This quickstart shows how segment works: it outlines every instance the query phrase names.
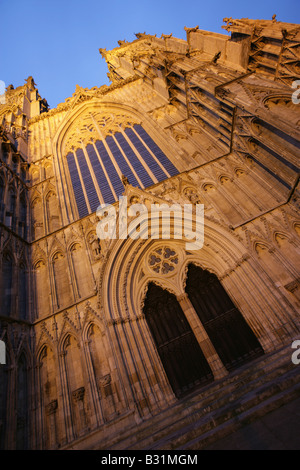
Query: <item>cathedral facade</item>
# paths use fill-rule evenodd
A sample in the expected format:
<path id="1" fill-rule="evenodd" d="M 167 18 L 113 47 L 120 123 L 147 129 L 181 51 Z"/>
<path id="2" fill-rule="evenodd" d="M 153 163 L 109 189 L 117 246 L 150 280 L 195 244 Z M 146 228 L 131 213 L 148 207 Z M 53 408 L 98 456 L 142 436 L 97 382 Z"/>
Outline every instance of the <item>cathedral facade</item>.
<path id="1" fill-rule="evenodd" d="M 6 345 L 6 362 L 0 365 L 0 448 L 5 449 L 82 449 L 205 448 L 210 442 L 239 428 L 246 420 L 253 420 L 299 396 L 299 369 L 290 361 L 292 341 L 299 339 L 300 273 L 299 158 L 300 132 L 300 105 L 295 97 L 294 83 L 299 76 L 300 26 L 277 21 L 224 19 L 226 35 L 186 27 L 186 40 L 141 34 L 131 43 L 120 41 L 116 50 L 99 49 L 108 66 L 111 85 L 84 89 L 78 86 L 72 96 L 52 110 L 41 97 L 32 76 L 21 87 L 8 86 L 0 110 L 1 135 L 0 166 L 0 285 L 1 291 L 0 338 Z M 204 207 L 204 239 L 200 249 L 187 249 L 196 229 L 194 220 L 182 234 L 182 217 L 170 217 L 170 234 L 166 237 L 158 220 L 156 237 L 147 236 L 154 218 L 150 216 L 150 207 L 175 207 Z M 117 224 L 121 224 L 121 205 L 125 200 L 125 233 L 135 232 L 137 236 L 99 237 L 100 205 L 108 204 L 115 211 Z M 133 205 L 149 215 L 140 220 L 131 210 Z"/>

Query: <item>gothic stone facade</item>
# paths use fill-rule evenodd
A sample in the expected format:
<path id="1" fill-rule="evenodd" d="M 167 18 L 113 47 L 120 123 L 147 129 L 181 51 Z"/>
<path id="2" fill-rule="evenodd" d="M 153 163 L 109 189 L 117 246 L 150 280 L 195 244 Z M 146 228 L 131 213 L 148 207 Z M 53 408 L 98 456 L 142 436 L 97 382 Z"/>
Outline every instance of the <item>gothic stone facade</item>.
<path id="1" fill-rule="evenodd" d="M 149 430 L 154 419 L 194 394 L 200 391 L 229 376 L 240 367 L 291 344 L 299 335 L 299 277 L 300 255 L 299 174 L 300 106 L 292 102 L 293 83 L 299 75 L 300 26 L 271 21 L 225 19 L 227 35 L 186 28 L 187 40 L 139 34 L 134 42 L 120 41 L 116 50 L 99 50 L 107 63 L 111 85 L 84 89 L 77 85 L 74 94 L 52 110 L 40 96 L 31 76 L 23 86 L 6 88 L 6 102 L 0 106 L 1 132 L 0 177 L 0 257 L 1 289 L 0 338 L 6 343 L 7 365 L 0 365 L 0 441 L 3 449 L 110 448 L 124 433 L 133 436 L 146 421 Z M 118 213 L 118 197 L 126 194 L 129 204 L 205 204 L 205 236 L 202 250 L 186 250 L 189 233 L 181 239 L 97 239 L 98 203 L 112 202 Z M 175 218 L 172 227 L 173 235 L 177 229 Z"/>

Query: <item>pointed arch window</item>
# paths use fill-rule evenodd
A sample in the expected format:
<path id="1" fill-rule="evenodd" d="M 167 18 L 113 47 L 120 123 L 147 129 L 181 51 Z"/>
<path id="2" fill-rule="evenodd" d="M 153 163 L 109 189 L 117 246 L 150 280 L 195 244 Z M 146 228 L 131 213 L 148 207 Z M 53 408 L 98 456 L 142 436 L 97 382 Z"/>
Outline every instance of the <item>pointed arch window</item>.
<path id="1" fill-rule="evenodd" d="M 150 282 L 144 306 L 144 312 L 146 319 L 171 386 L 176 396 L 180 397 L 202 384 L 208 383 L 213 380 L 213 375 L 204 355 L 184 314 L 179 303 L 174 295 L 154 284 Z"/>
<path id="2" fill-rule="evenodd" d="M 259 342 L 246 321 L 240 312 L 235 306 L 220 282 L 217 276 L 192 264 L 189 265 L 186 286 L 186 291 L 200 320 L 204 327 L 225 367 L 229 370 L 233 369 L 262 354 L 263 350 Z"/>
<path id="3" fill-rule="evenodd" d="M 74 149 L 67 154 L 66 158 L 79 216 L 82 217 L 96 211 L 101 203 L 113 204 L 125 190 L 122 182 L 122 175 L 127 177 L 130 184 L 141 188 L 145 188 L 178 174 L 178 170 L 140 124 L 127 125 L 124 129 L 119 126 L 119 131 L 109 133 L 105 138 L 99 130 L 99 138 L 95 138 L 80 148 Z"/>

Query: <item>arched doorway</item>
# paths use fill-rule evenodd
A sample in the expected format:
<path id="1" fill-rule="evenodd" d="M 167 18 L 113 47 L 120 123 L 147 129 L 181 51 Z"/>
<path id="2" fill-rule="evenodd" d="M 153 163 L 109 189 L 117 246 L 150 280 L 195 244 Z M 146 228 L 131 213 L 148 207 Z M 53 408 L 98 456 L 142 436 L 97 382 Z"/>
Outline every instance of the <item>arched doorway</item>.
<path id="1" fill-rule="evenodd" d="M 144 305 L 144 311 L 147 322 L 154 339 L 158 352 L 172 388 L 175 394 L 178 398 L 192 390 L 201 384 L 207 383 L 213 380 L 213 375 L 204 355 L 184 314 L 174 294 L 172 294 L 153 283 L 150 283 Z"/>
<path id="2" fill-rule="evenodd" d="M 263 350 L 258 340 L 238 309 L 235 306 L 220 282 L 217 276 L 194 265 L 190 264 L 188 268 L 186 287 L 186 291 L 200 320 L 204 327 L 225 367 L 229 370 L 236 368 L 254 358 L 263 354 Z"/>

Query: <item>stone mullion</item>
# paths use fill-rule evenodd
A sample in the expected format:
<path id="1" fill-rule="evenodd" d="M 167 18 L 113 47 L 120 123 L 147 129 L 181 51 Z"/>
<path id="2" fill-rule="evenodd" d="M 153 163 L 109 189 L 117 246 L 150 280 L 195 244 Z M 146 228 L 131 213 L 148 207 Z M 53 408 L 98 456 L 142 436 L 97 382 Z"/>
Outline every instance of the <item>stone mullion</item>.
<path id="1" fill-rule="evenodd" d="M 72 222 L 80 217 L 79 216 L 75 195 L 68 165 L 65 157 L 62 161 L 62 168 L 63 176 L 65 180 L 63 191 L 67 196 L 63 198 L 63 203 L 61 204 L 62 222 L 62 227 L 64 224 L 64 212 L 66 214 L 70 213 L 72 218 L 68 217 L 69 222 Z M 58 182 L 59 179 L 56 174 L 57 173 L 56 164 L 53 158 L 53 177 L 56 182 L 57 188 L 57 193 L 59 196 L 60 189 L 60 185 Z"/>
<path id="2" fill-rule="evenodd" d="M 98 127 L 98 131 L 102 141 L 108 153 L 116 171 L 121 181 L 122 181 L 122 176 L 123 176 L 119 166 L 115 158 L 115 157 L 110 149 L 109 145 L 107 144 L 106 139 L 103 135 L 99 128 Z"/>
<path id="3" fill-rule="evenodd" d="M 159 182 L 158 181 L 158 180 L 141 156 L 130 140 L 127 135 L 124 131 L 120 126 L 120 130 L 123 136 L 126 140 L 126 141 L 133 151 L 144 168 L 145 170 L 152 180 L 154 184 Z"/>
<path id="4" fill-rule="evenodd" d="M 196 338 L 216 380 L 226 376 L 228 373 L 217 353 L 209 337 L 196 312 L 188 296 L 189 295 L 185 293 L 176 297 L 185 315 Z"/>
<path id="5" fill-rule="evenodd" d="M 115 143 L 122 154 L 124 158 L 131 170 L 137 180 L 140 185 L 141 188 L 144 188 L 144 186 L 138 175 L 134 169 L 134 168 L 129 160 L 114 135 L 112 136 L 113 138 Z"/>
<path id="6" fill-rule="evenodd" d="M 95 176 L 94 171 L 91 164 L 86 148 L 82 144 L 82 149 L 85 156 L 86 160 L 90 173 L 92 179 L 94 184 L 97 195 L 101 204 L 104 204 L 105 202 L 102 195 L 101 190 L 99 187 L 99 185 Z"/>
<path id="7" fill-rule="evenodd" d="M 111 160 L 117 173 L 119 175 L 121 182 L 122 180 L 122 173 L 117 163 L 113 154 L 108 145 L 106 141 L 106 139 L 98 125 L 98 124 L 95 119 L 91 114 L 92 119 L 98 133 L 101 141 L 102 141 L 105 148 L 108 153 Z"/>
<path id="8" fill-rule="evenodd" d="M 93 141 L 93 146 L 95 151 L 98 158 L 98 160 L 100 164 L 105 176 L 111 190 L 115 200 L 119 199 L 118 198 L 112 184 L 109 176 L 104 165 L 103 164 L 101 157 L 96 146 L 94 142 Z"/>
<path id="9" fill-rule="evenodd" d="M 167 170 L 158 159 L 156 156 L 148 146 L 141 136 L 137 133 L 133 126 L 131 128 L 135 134 L 143 144 L 148 151 L 155 160 L 156 162 L 167 176 L 169 178 L 171 178 L 171 176 Z"/>
<path id="10" fill-rule="evenodd" d="M 77 156 L 75 150 L 73 150 L 73 153 L 76 166 L 79 177 L 84 195 L 85 200 L 88 210 L 89 213 L 92 213 L 85 187 L 84 181 L 82 177 L 81 171 L 79 166 Z"/>

